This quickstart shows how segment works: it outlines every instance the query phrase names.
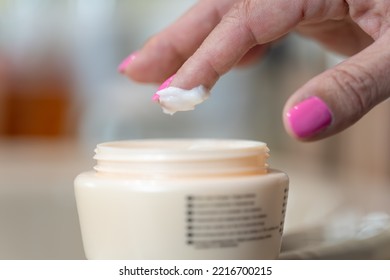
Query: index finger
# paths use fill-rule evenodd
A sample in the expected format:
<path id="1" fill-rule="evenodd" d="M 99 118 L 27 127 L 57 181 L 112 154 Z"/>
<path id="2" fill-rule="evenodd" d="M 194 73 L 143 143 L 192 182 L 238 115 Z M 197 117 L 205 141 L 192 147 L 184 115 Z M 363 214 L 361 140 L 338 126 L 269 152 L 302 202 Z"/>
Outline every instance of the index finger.
<path id="1" fill-rule="evenodd" d="M 220 0 L 216 1 L 204 0 L 196 4 L 173 24 L 148 40 L 144 46 L 136 53 L 123 69 L 124 74 L 137 81 L 142 82 L 161 82 L 177 71 L 184 62 L 191 56 L 220 21 L 222 17 L 236 0 Z"/>

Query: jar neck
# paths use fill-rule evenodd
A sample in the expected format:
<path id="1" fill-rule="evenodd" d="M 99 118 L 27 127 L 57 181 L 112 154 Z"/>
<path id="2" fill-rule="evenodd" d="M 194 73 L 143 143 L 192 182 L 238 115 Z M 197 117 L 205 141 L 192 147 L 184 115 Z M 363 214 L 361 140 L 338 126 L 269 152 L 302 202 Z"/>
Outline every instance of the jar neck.
<path id="1" fill-rule="evenodd" d="M 94 158 L 97 160 L 97 164 L 94 168 L 98 173 L 121 174 L 140 177 L 206 177 L 263 174 L 267 173 L 268 167 L 267 161 L 269 150 L 265 143 L 253 141 L 239 140 L 231 140 L 199 139 L 193 140 L 189 139 L 169 140 L 171 139 L 157 140 L 139 140 L 111 142 L 99 144 L 95 150 L 96 154 Z"/>

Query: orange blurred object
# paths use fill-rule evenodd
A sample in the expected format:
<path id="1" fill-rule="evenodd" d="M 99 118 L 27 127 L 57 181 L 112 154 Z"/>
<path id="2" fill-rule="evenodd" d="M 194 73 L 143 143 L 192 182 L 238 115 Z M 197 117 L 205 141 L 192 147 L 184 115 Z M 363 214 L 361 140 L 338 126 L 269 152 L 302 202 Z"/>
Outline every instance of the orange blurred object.
<path id="1" fill-rule="evenodd" d="M 47 63 L 40 68 L 36 69 L 15 69 L 9 64 L 6 65 L 5 72 L 3 67 L 2 75 L 3 92 L 0 99 L 1 106 L 0 125 L 0 135 L 13 137 L 18 136 L 28 136 L 59 137 L 66 136 L 70 134 L 68 122 L 68 118 L 71 96 L 70 86 L 67 80 L 65 71 L 60 71 L 58 67 L 47 67 L 54 66 Z"/>

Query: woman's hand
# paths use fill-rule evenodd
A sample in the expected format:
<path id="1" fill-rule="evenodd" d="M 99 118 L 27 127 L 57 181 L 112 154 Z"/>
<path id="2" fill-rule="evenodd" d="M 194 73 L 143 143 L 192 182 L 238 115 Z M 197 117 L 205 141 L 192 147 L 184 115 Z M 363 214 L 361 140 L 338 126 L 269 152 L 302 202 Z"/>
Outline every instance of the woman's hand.
<path id="1" fill-rule="evenodd" d="M 237 65 L 249 63 L 262 55 L 269 44 L 290 32 L 295 31 L 319 41 L 329 49 L 351 57 L 335 67 L 324 72 L 310 80 L 292 95 L 285 105 L 283 116 L 286 129 L 292 136 L 302 140 L 317 140 L 334 134 L 352 125 L 373 107 L 390 96 L 390 0 L 201 0 L 191 9 L 172 25 L 150 39 L 142 49 L 133 54 L 121 64 L 120 71 L 136 81 L 145 82 L 161 82 L 176 73 L 169 85 L 186 89 L 202 85 L 210 89 L 221 76 Z"/>

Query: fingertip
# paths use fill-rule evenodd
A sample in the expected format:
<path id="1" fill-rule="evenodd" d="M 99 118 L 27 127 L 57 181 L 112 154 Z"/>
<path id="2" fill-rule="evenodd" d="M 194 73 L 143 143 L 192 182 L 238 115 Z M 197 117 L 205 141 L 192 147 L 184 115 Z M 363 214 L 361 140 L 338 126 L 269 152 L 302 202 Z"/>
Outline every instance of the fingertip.
<path id="1" fill-rule="evenodd" d="M 160 98 L 160 95 L 156 93 L 152 96 L 152 101 L 158 103 Z"/>
<path id="2" fill-rule="evenodd" d="M 138 51 L 132 53 L 121 62 L 118 67 L 118 72 L 122 74 L 126 74 L 126 71 L 129 65 L 136 59 L 138 55 Z"/>
<path id="3" fill-rule="evenodd" d="M 174 74 L 171 76 L 166 80 L 159 86 L 158 91 L 162 90 L 170 86 L 172 82 L 176 75 L 177 74 Z"/>
<path id="4" fill-rule="evenodd" d="M 177 87 L 183 89 L 190 90 L 194 88 L 199 86 L 203 86 L 209 90 L 213 87 L 220 77 L 220 75 L 210 66 L 205 58 L 198 51 L 184 63 L 174 76 L 174 79 L 170 81 L 170 86 Z"/>
<path id="5" fill-rule="evenodd" d="M 176 75 L 177 74 L 174 74 L 167 79 L 158 87 L 157 91 L 152 97 L 152 101 L 155 102 L 159 102 L 160 98 L 160 94 L 159 96 L 158 92 L 169 87 L 171 84 L 173 80 Z"/>

